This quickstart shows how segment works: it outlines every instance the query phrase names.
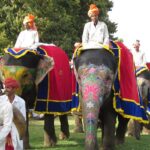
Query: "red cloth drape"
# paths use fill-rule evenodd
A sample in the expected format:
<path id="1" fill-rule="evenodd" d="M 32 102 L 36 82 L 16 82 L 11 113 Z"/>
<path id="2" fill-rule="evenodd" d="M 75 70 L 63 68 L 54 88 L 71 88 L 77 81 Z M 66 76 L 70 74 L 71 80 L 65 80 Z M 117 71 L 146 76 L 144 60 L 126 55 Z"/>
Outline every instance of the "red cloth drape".
<path id="1" fill-rule="evenodd" d="M 135 101 L 138 103 L 139 103 L 138 89 L 137 86 L 135 72 L 135 67 L 133 61 L 133 57 L 130 51 L 129 50 L 124 44 L 120 42 L 116 42 L 116 43 L 119 47 L 121 49 L 120 54 L 120 69 L 119 74 L 120 84 L 120 88 L 121 98 L 128 100 Z"/>
<path id="2" fill-rule="evenodd" d="M 150 62 L 145 64 L 147 65 L 147 66 L 150 71 Z"/>
<path id="3" fill-rule="evenodd" d="M 52 57 L 54 60 L 54 68 L 50 71 L 48 75 L 49 75 L 49 91 L 48 89 L 49 95 L 49 100 L 57 100 L 62 101 L 71 100 L 72 95 L 71 88 L 71 73 L 68 56 L 66 54 L 61 48 L 54 46 L 41 46 L 40 48 L 46 51 L 47 55 Z"/>
<path id="4" fill-rule="evenodd" d="M 8 143 L 6 143 L 5 146 L 5 150 L 14 150 L 14 149 L 13 145 L 8 145 Z M 9 133 L 7 137 L 11 138 L 11 134 Z"/>

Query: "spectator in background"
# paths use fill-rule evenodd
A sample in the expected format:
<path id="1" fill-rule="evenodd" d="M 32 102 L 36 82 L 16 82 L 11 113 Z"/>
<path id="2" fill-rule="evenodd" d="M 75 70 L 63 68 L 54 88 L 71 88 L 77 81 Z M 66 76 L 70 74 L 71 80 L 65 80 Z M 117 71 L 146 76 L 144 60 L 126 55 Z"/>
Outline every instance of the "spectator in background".
<path id="1" fill-rule="evenodd" d="M 146 64 L 146 60 L 145 53 L 144 52 L 140 50 L 140 41 L 138 40 L 137 39 L 133 45 L 133 49 L 134 48 L 131 52 L 132 52 L 134 61 L 136 68 L 138 68 L 142 66 L 145 66 Z"/>

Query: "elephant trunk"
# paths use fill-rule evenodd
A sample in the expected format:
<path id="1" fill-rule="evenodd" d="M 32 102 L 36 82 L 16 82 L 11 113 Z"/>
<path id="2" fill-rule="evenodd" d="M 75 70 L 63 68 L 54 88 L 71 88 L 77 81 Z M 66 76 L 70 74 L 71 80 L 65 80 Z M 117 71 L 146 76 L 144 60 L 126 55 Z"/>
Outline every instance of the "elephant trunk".
<path id="1" fill-rule="evenodd" d="M 100 98 L 102 99 L 102 97 L 100 97 L 100 91 L 101 89 L 97 81 L 93 82 L 90 82 L 86 83 L 86 82 L 82 84 L 82 106 L 83 116 L 85 131 L 86 136 L 85 137 L 85 149 L 88 150 L 98 150 L 97 135 L 97 129 L 98 119 L 100 108 L 100 107 L 102 104 Z M 88 80 L 88 78 L 85 79 Z"/>
<path id="2" fill-rule="evenodd" d="M 108 97 L 111 90 L 112 84 L 114 77 L 114 75 L 112 71 L 108 68 L 103 65 L 101 66 L 94 66 L 90 65 L 88 66 L 84 66 L 80 67 L 78 71 L 79 79 L 79 83 L 81 91 L 82 97 L 82 108 L 85 131 L 86 136 L 85 139 L 85 149 L 88 150 L 98 150 L 97 135 L 97 130 L 98 118 L 101 106 L 102 106 L 104 102 L 107 98 Z"/>

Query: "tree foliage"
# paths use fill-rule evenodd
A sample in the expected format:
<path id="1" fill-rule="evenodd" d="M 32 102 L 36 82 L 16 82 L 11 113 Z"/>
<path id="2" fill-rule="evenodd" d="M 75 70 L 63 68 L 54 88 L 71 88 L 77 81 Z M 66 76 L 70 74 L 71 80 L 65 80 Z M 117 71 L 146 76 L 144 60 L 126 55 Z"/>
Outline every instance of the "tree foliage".
<path id="1" fill-rule="evenodd" d="M 109 0 L 32 0 L 2 0 L 0 4 L 1 9 L 0 12 L 0 48 L 2 49 L 9 46 L 13 47 L 14 44 L 19 33 L 22 29 L 22 22 L 24 17 L 29 13 L 31 13 L 36 16 L 36 23 L 40 37 L 40 41 L 46 43 L 53 43 L 57 45 L 66 51 L 70 55 L 71 55 L 74 43 L 77 41 L 81 41 L 82 34 L 84 25 L 89 19 L 87 15 L 88 10 L 91 3 L 95 3 L 99 7 L 101 11 L 101 20 L 105 21 L 108 26 L 109 31 L 111 38 L 116 31 L 116 23 L 110 21 L 107 14 L 109 10 L 110 11 L 113 6 L 113 2 Z"/>

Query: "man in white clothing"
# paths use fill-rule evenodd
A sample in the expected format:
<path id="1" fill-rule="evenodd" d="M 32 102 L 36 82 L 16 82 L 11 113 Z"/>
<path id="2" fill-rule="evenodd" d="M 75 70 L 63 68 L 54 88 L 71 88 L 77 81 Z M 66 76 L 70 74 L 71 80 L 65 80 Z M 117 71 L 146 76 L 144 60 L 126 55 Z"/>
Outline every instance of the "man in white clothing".
<path id="1" fill-rule="evenodd" d="M 138 40 L 137 39 L 133 45 L 134 49 L 132 51 L 134 61 L 136 68 L 138 68 L 142 66 L 146 65 L 146 61 L 145 54 L 144 52 L 140 50 L 140 41 Z"/>
<path id="2" fill-rule="evenodd" d="M 94 43 L 99 44 L 97 43 L 109 46 L 109 34 L 107 26 L 104 22 L 100 21 L 99 22 L 98 16 L 100 11 L 95 4 L 92 4 L 91 3 L 90 8 L 88 12 L 88 16 L 90 17 L 91 21 L 91 22 L 86 23 L 84 27 L 82 38 L 82 43 L 83 45 L 89 43 Z"/>
<path id="3" fill-rule="evenodd" d="M 3 99 L 8 99 L 10 103 L 18 109 L 21 113 L 26 120 L 26 110 L 25 101 L 20 97 L 15 94 L 17 88 L 19 88 L 19 84 L 15 79 L 11 78 L 7 78 L 4 82 L 5 90 L 6 95 L 3 95 Z M 15 150 L 23 150 L 23 142 L 24 141 L 20 140 L 19 132 L 16 125 L 15 124 L 14 122 L 12 125 L 11 135 L 12 141 L 12 142 L 14 149 Z"/>
<path id="4" fill-rule="evenodd" d="M 20 32 L 19 36 L 18 37 L 15 45 L 14 48 L 24 49 L 25 48 L 34 49 L 36 44 L 39 42 L 39 37 L 38 32 L 35 25 L 34 20 L 35 17 L 31 14 L 28 14 L 24 19 L 23 24 L 25 28 L 25 30 Z"/>
<path id="5" fill-rule="evenodd" d="M 0 98 L 0 150 L 5 150 L 5 146 L 7 137 L 11 130 L 13 119 L 13 114 L 12 105 L 9 101 L 8 99 L 4 99 L 1 95 Z"/>

